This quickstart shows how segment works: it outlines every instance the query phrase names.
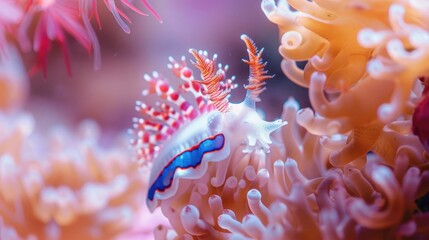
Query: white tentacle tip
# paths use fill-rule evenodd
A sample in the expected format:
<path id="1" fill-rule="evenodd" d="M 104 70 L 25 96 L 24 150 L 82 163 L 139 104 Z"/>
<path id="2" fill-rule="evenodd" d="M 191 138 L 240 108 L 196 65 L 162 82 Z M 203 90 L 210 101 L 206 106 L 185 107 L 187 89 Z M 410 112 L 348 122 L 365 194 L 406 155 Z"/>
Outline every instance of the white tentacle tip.
<path id="1" fill-rule="evenodd" d="M 325 74 L 321 72 L 316 71 L 312 73 L 311 77 L 311 81 L 313 81 L 317 83 L 324 83 L 326 80 L 326 76 Z"/>
<path id="2" fill-rule="evenodd" d="M 283 109 L 292 109 L 296 111 L 300 108 L 300 106 L 298 102 L 295 98 L 291 97 L 283 104 Z"/>
<path id="3" fill-rule="evenodd" d="M 296 49 L 302 44 L 303 40 L 301 33 L 300 33 L 296 31 L 289 31 L 285 33 L 284 33 L 281 39 L 281 43 L 284 48 L 289 50 Z"/>
<path id="4" fill-rule="evenodd" d="M 195 220 L 199 219 L 200 214 L 197 208 L 193 205 L 188 205 L 184 207 L 183 208 L 181 212 L 181 217 L 184 219 L 192 220 L 197 221 Z"/>
<path id="5" fill-rule="evenodd" d="M 250 200 L 260 200 L 262 197 L 260 192 L 256 189 L 252 189 L 250 190 L 249 190 L 247 194 L 247 198 Z"/>
<path id="6" fill-rule="evenodd" d="M 374 47 L 381 42 L 383 38 L 381 34 L 372 30 L 372 29 L 367 28 L 363 28 L 358 34 L 357 38 L 360 45 L 366 48 L 370 48 Z"/>
<path id="7" fill-rule="evenodd" d="M 265 15 L 268 15 L 276 11 L 277 7 L 274 0 L 262 0 L 261 5 L 261 7 Z"/>
<path id="8" fill-rule="evenodd" d="M 385 71 L 387 71 L 383 68 L 385 68 L 383 64 L 380 60 L 376 59 L 373 59 L 369 61 L 367 65 L 367 71 L 372 77 L 376 78 L 380 78 Z"/>
<path id="9" fill-rule="evenodd" d="M 403 16 L 405 12 L 405 8 L 402 5 L 398 4 L 392 4 L 389 9 L 389 14 L 392 16 Z"/>
<path id="10" fill-rule="evenodd" d="M 227 214 L 224 213 L 224 214 L 219 215 L 218 220 L 217 218 L 218 224 L 219 226 L 224 229 L 229 229 L 230 226 L 234 224 L 234 222 L 237 222 L 231 215 Z"/>
<path id="11" fill-rule="evenodd" d="M 395 114 L 395 108 L 391 105 L 393 104 L 383 104 L 379 107 L 378 112 L 378 116 L 381 121 L 385 123 L 388 123 L 394 120 Z"/>

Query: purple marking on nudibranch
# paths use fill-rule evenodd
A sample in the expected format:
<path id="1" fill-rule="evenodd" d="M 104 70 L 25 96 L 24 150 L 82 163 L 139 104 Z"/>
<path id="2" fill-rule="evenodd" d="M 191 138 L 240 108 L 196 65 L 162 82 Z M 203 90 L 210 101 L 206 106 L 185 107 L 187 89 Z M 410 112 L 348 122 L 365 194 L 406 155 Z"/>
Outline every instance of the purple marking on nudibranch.
<path id="1" fill-rule="evenodd" d="M 221 150 L 224 146 L 225 142 L 225 135 L 221 133 L 207 138 L 203 140 L 197 144 L 183 151 L 171 159 L 168 163 L 159 174 L 155 181 L 151 186 L 148 193 L 148 198 L 151 202 L 153 200 L 156 191 L 163 192 L 171 186 L 173 181 L 174 175 L 178 168 L 183 169 L 194 168 L 198 167 L 201 163 L 205 154 Z"/>

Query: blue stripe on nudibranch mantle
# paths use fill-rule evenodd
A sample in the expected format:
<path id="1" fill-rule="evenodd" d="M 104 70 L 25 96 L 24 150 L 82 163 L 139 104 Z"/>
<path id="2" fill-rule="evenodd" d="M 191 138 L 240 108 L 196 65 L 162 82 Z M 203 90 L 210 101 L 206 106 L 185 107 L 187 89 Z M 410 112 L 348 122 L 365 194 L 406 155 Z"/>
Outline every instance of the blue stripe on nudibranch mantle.
<path id="1" fill-rule="evenodd" d="M 180 153 L 170 160 L 168 164 L 165 166 L 149 189 L 148 195 L 148 199 L 152 201 L 154 199 L 155 191 L 158 191 L 162 192 L 169 188 L 173 182 L 174 174 L 178 168 L 182 169 L 195 168 L 201 164 L 204 154 L 214 152 L 220 150 L 224 147 L 225 142 L 225 138 L 224 134 L 220 133 L 210 137 L 203 140 L 199 143 Z"/>

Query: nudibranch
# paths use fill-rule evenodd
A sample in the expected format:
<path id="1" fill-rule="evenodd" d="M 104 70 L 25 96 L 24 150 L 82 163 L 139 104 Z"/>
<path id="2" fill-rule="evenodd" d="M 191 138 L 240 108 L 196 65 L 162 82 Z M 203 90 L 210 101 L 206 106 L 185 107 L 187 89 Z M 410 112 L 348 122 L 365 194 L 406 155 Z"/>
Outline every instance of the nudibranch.
<path id="1" fill-rule="evenodd" d="M 261 57 L 263 49 L 259 51 L 252 40 L 246 34 L 240 37 L 246 43 L 249 60 L 242 60 L 249 65 L 250 71 L 246 96 L 243 102 L 236 104 L 228 102 L 230 91 L 237 87 L 233 82 L 234 78 L 225 78 L 229 66 L 216 65 L 216 53 L 210 60 L 206 51 L 189 50 L 196 60 L 192 64 L 201 71 L 201 80 L 195 79 L 192 70 L 186 66 L 185 56 L 179 62 L 170 57 L 168 66 L 181 81 L 176 88 L 158 73 L 154 72 L 151 76 L 146 74 L 144 78 L 148 83 L 149 87 L 142 92 L 143 96 L 155 95 L 159 100 L 152 106 L 140 101 L 136 101 L 136 110 L 141 114 L 140 118 L 133 119 L 134 124 L 132 145 L 136 151 L 139 164 L 152 164 L 147 197 L 148 208 L 152 211 L 164 200 L 172 197 L 185 191 L 182 187 L 178 193 L 179 183 L 185 179 L 199 179 L 205 174 L 211 163 L 220 162 L 231 157 L 231 150 L 242 147 L 244 152 L 251 152 L 255 149 L 262 149 L 268 153 L 271 141 L 270 134 L 287 123 L 281 120 L 271 122 L 263 120 L 260 115 L 256 112 L 255 103 L 260 101 L 259 94 L 265 90 L 265 81 L 271 78 L 264 69 L 265 64 Z M 145 98 L 149 101 L 153 99 Z"/>

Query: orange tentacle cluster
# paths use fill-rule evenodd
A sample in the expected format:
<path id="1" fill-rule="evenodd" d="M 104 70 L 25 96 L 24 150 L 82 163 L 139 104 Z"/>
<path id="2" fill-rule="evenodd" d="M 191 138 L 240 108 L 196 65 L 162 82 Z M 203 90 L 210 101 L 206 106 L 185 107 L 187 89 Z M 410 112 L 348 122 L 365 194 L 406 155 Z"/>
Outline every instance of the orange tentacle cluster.
<path id="1" fill-rule="evenodd" d="M 274 76 L 266 75 L 267 71 L 263 69 L 265 68 L 266 62 L 262 62 L 262 57 L 263 48 L 259 52 L 256 47 L 254 41 L 246 35 L 242 35 L 241 38 L 245 43 L 247 47 L 247 51 L 249 56 L 249 60 L 242 60 L 248 64 L 250 69 L 249 80 L 249 84 L 244 87 L 249 91 L 249 96 L 252 100 L 256 102 L 260 101 L 259 94 L 266 89 L 264 86 L 266 84 L 265 80 L 272 78 Z"/>
<path id="2" fill-rule="evenodd" d="M 217 56 L 215 54 L 212 60 L 208 58 L 206 53 L 202 51 L 198 51 L 194 49 L 190 49 L 189 51 L 195 58 L 196 62 L 192 62 L 201 72 L 202 81 L 194 80 L 205 86 L 209 99 L 218 111 L 223 112 L 228 112 L 230 108 L 228 97 L 230 93 L 231 88 L 225 87 L 223 81 L 225 77 L 225 72 L 221 67 L 215 72 L 215 61 Z"/>

